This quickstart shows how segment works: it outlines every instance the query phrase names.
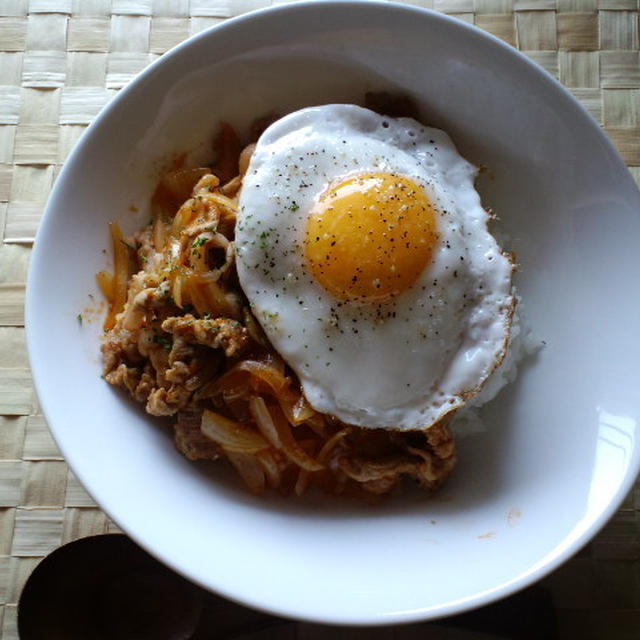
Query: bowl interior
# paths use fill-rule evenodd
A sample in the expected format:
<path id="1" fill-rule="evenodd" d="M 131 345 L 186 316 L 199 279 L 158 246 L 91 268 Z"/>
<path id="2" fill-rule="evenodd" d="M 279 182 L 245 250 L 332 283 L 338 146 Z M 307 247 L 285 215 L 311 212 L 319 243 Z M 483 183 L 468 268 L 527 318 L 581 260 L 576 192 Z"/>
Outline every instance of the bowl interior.
<path id="1" fill-rule="evenodd" d="M 65 165 L 50 200 L 36 242 L 29 282 L 27 312 L 29 350 L 38 394 L 54 435 L 75 473 L 99 503 L 137 542 L 186 576 L 229 597 L 285 615 L 337 623 L 380 623 L 406 621 L 454 613 L 504 595 L 538 578 L 580 547 L 611 515 L 630 486 L 640 464 L 635 432 L 639 415 L 640 311 L 635 293 L 640 289 L 637 242 L 640 232 L 640 196 L 619 157 L 588 115 L 551 78 L 496 40 L 451 19 L 400 5 L 349 2 L 285 7 L 231 21 L 180 46 L 142 74 L 99 116 Z M 433 500 L 410 494 L 373 507 L 312 497 L 305 499 L 253 498 L 218 468 L 191 464 L 174 451 L 168 431 L 100 379 L 100 318 L 78 324 L 76 315 L 99 304 L 94 274 L 109 264 L 107 222 L 117 219 L 129 233 L 148 221 L 148 201 L 161 165 L 173 153 L 189 151 L 194 160 L 207 157 L 218 121 L 227 120 L 246 133 L 253 118 L 326 102 L 361 102 L 366 90 L 390 90 L 409 94 L 420 106 L 424 123 L 445 129 L 468 160 L 491 169 L 479 183 L 484 203 L 496 210 L 520 265 L 517 282 L 529 323 L 546 346 L 484 413 L 488 430 L 461 440 L 459 465 L 452 479 Z"/>

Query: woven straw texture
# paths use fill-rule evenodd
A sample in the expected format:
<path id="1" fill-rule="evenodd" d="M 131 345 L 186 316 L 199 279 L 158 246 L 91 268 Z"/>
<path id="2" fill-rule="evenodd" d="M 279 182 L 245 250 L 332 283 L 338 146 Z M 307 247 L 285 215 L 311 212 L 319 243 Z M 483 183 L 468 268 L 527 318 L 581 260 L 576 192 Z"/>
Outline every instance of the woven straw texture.
<path id="1" fill-rule="evenodd" d="M 23 584 L 42 557 L 69 540 L 117 529 L 77 483 L 53 442 L 34 396 L 26 354 L 23 310 L 27 264 L 43 206 L 62 163 L 85 127 L 118 90 L 154 59 L 190 35 L 246 11 L 272 3 L 268 0 L 0 0 L 0 636 L 7 640 L 17 638 L 16 606 Z M 448 13 L 488 31 L 521 50 L 569 88 L 602 126 L 620 151 L 636 180 L 640 183 L 640 69 L 638 0 L 418 0 L 415 4 Z M 640 493 L 637 486 L 608 526 L 587 548 L 544 582 L 552 592 L 559 619 L 561 638 L 640 638 Z"/>

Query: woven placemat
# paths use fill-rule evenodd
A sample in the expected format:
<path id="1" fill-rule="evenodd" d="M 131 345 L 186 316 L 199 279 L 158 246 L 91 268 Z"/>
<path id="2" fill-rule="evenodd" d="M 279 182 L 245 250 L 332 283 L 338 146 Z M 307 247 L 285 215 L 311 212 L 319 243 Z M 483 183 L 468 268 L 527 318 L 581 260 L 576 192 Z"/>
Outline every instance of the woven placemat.
<path id="1" fill-rule="evenodd" d="M 41 558 L 62 544 L 80 537 L 117 530 L 79 485 L 51 439 L 33 391 L 26 354 L 23 310 L 27 264 L 42 209 L 59 169 L 84 128 L 116 92 L 151 61 L 188 36 L 235 15 L 273 3 L 264 0 L 0 0 L 0 306 L 0 635 L 7 640 L 17 638 L 16 605 L 24 582 Z M 621 153 L 636 181 L 640 183 L 640 70 L 638 0 L 425 0 L 411 3 L 448 13 L 488 31 L 518 48 L 567 86 L 603 127 Z M 562 637 L 640 638 L 640 493 L 637 486 L 607 527 L 585 550 L 543 582 L 553 593 Z"/>

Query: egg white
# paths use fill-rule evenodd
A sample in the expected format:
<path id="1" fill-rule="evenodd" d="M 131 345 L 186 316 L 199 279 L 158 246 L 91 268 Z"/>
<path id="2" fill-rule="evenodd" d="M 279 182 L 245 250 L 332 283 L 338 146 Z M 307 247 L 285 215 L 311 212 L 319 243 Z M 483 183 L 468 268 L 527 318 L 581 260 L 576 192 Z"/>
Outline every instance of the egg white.
<path id="1" fill-rule="evenodd" d="M 305 396 L 313 407 L 353 425 L 404 430 L 427 428 L 475 394 L 503 357 L 514 303 L 511 280 L 513 266 L 487 229 L 488 216 L 473 185 L 477 170 L 459 155 L 447 134 L 407 118 L 391 119 L 353 105 L 327 105 L 299 110 L 270 125 L 259 140 L 242 185 L 235 242 L 239 280 L 257 318 L 276 350 L 281 354 L 300 379 Z M 315 280 L 305 265 L 304 237 L 308 215 L 317 199 L 330 185 L 349 176 L 370 172 L 387 172 L 410 177 L 426 191 L 435 209 L 439 239 L 430 264 L 410 287 L 385 303 L 365 305 L 338 301 Z"/>

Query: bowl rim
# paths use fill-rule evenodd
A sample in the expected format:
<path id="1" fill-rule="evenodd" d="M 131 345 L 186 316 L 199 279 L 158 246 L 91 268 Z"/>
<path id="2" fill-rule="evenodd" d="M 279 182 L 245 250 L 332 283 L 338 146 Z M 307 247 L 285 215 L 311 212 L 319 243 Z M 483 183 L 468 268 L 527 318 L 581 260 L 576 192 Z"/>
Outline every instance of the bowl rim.
<path id="1" fill-rule="evenodd" d="M 290 3 L 260 8 L 225 20 L 185 39 L 142 70 L 119 91 L 89 124 L 66 159 L 50 194 L 37 230 L 28 271 L 25 304 L 25 328 L 28 357 L 36 395 L 55 442 L 79 482 L 93 498 L 94 492 L 66 443 L 60 440 L 53 421 L 48 420 L 52 413 L 45 382 L 37 364 L 36 338 L 38 321 L 34 311 L 36 301 L 33 293 L 35 284 L 46 269 L 41 260 L 40 244 L 53 223 L 57 205 L 57 195 L 92 134 L 113 111 L 118 109 L 122 100 L 160 66 L 197 43 L 215 36 L 218 32 L 236 29 L 267 16 L 335 11 L 365 11 L 392 14 L 399 12 L 430 20 L 458 31 L 465 36 L 483 40 L 521 64 L 523 69 L 584 115 L 592 123 L 601 141 L 617 165 L 616 170 L 625 171 L 632 182 L 627 167 L 612 142 L 587 110 L 559 81 L 520 51 L 488 32 L 451 16 L 417 6 L 379 0 L 301 0 Z M 248 592 L 232 593 L 219 584 L 207 584 L 191 576 L 179 566 L 176 560 L 126 528 L 127 515 L 118 515 L 117 506 L 97 501 L 98 505 L 128 536 L 149 553 L 179 574 L 207 589 L 240 604 L 275 615 L 327 624 L 381 626 L 434 620 L 482 607 L 520 591 L 548 575 L 574 555 L 598 533 L 618 509 L 633 485 L 640 470 L 640 455 L 636 449 L 625 478 L 610 501 L 590 525 L 577 535 L 568 534 L 559 544 L 526 571 L 490 589 L 441 605 L 413 610 L 360 617 L 337 616 L 332 612 L 301 613 L 294 605 L 288 607 L 273 607 Z"/>

